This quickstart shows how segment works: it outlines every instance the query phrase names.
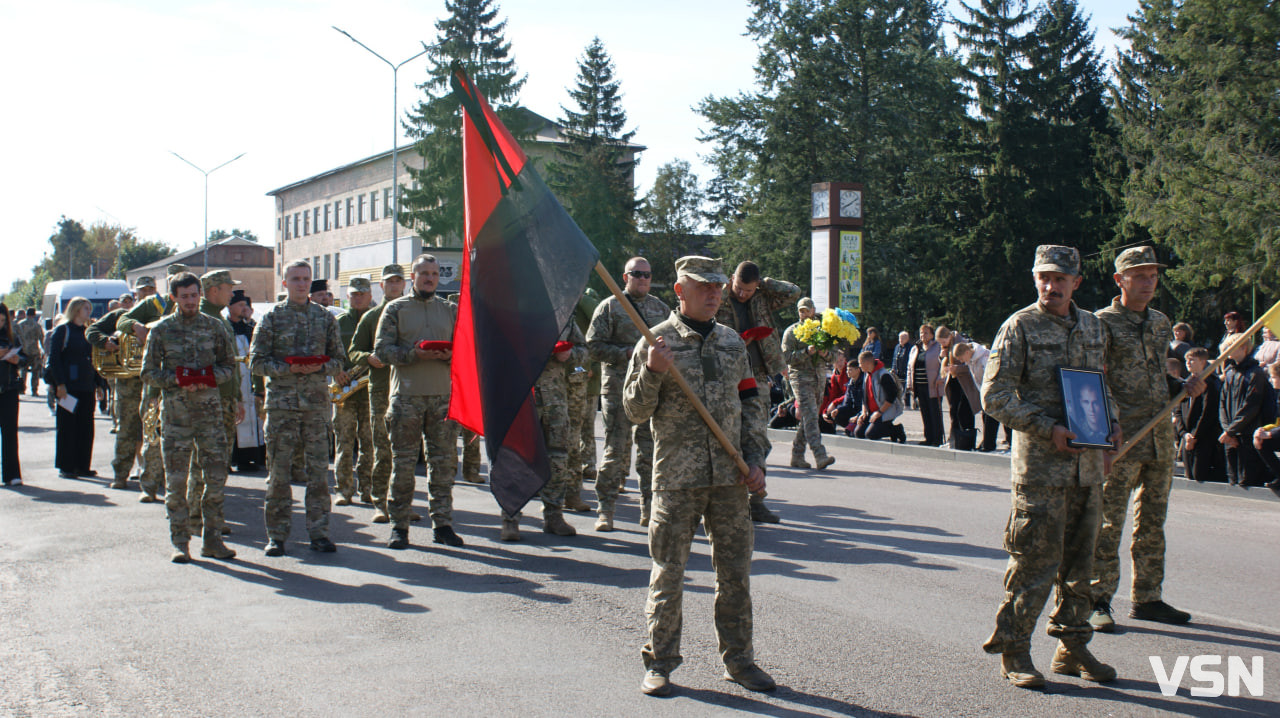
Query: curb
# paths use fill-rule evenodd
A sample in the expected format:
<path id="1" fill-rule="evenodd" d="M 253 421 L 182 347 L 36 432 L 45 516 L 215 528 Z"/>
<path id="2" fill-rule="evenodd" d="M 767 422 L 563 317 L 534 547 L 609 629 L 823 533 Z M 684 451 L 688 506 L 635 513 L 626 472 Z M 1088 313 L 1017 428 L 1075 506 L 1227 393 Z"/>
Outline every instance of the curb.
<path id="1" fill-rule="evenodd" d="M 1011 458 L 1008 454 L 971 451 L 959 451 L 943 447 L 933 447 L 910 443 L 900 444 L 887 440 L 870 440 L 823 433 L 822 440 L 824 444 L 841 448 L 888 455 L 957 463 L 974 466 L 983 466 L 1009 472 Z M 1223 483 L 1197 483 L 1175 472 L 1172 488 L 1176 491 L 1189 491 L 1215 494 L 1258 501 L 1280 501 L 1280 495 L 1262 487 L 1244 489 Z M 788 443 L 794 439 L 795 431 L 787 429 L 768 429 L 770 441 Z"/>

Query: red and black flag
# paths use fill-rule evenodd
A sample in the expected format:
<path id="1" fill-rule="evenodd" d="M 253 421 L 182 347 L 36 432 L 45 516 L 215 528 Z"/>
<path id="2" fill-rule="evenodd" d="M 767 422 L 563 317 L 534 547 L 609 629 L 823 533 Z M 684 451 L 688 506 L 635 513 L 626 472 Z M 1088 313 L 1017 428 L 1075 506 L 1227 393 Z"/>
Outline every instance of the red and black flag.
<path id="1" fill-rule="evenodd" d="M 465 238 L 458 313 L 451 370 L 452 390 L 449 417 L 486 437 L 491 489 L 502 510 L 513 515 L 538 493 L 550 477 L 550 468 L 532 391 L 576 305 L 600 255 L 548 189 L 520 147 L 464 72 L 455 66 L 451 83 L 464 108 L 463 131 Z"/>

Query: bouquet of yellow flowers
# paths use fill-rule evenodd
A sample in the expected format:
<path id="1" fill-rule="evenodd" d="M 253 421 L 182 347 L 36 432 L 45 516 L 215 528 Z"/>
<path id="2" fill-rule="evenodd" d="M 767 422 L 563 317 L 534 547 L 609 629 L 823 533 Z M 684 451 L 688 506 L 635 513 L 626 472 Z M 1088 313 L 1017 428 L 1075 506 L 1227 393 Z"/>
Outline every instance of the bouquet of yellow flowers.
<path id="1" fill-rule="evenodd" d="M 821 319 L 815 318 L 806 319 L 797 327 L 794 333 L 798 340 L 824 351 L 836 348 L 843 350 L 848 348 L 861 337 L 856 318 L 852 313 L 842 309 L 828 308 L 821 314 Z"/>

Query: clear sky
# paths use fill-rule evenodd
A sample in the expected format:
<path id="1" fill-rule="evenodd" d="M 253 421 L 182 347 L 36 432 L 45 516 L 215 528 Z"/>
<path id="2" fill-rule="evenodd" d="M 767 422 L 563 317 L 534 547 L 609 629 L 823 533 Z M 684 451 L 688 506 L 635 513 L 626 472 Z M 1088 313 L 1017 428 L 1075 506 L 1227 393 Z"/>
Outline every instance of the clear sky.
<path id="1" fill-rule="evenodd" d="M 433 23 L 443 12 L 444 0 L 43 0 L 0 3 L 0 82 L 3 173 L 0 191 L 8 227 L 0 244 L 0 293 L 41 259 L 61 214 L 89 224 L 100 220 L 135 228 L 139 236 L 187 250 L 202 239 L 204 177 L 169 153 L 176 152 L 207 171 L 243 152 L 243 158 L 209 175 L 209 228 L 248 228 L 269 244 L 273 238 L 273 204 L 266 191 L 390 148 L 392 141 L 392 70 L 330 27 L 339 26 L 396 64 L 417 52 L 437 34 Z M 729 95 L 751 87 L 756 48 L 742 33 L 750 10 L 745 0 L 649 0 L 633 3 L 568 0 L 499 0 L 514 60 L 528 79 L 521 102 L 546 117 L 559 118 L 584 47 L 598 34 L 614 59 L 635 141 L 647 146 L 637 173 L 638 191 L 647 191 L 656 168 L 677 157 L 691 161 L 704 181 L 709 175 L 699 163 L 701 120 L 690 108 L 707 95 Z M 1115 44 L 1111 31 L 1136 2 L 1082 1 L 1105 48 Z M 415 85 L 425 79 L 425 57 L 400 69 L 400 115 L 420 94 Z"/>

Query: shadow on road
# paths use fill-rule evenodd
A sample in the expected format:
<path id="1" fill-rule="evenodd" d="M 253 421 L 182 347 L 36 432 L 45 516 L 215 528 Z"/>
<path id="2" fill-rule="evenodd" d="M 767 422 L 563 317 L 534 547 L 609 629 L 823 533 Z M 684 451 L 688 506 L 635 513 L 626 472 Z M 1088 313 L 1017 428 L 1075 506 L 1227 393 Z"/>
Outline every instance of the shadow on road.
<path id="1" fill-rule="evenodd" d="M 29 497 L 34 501 L 57 504 L 77 504 L 89 506 L 116 506 L 108 497 L 98 493 L 89 493 L 78 491 L 64 491 L 28 484 L 24 484 L 22 488 L 14 490 Z"/>
<path id="2" fill-rule="evenodd" d="M 1156 712 L 1175 714 L 1226 716 L 1276 716 L 1276 702 L 1263 698 L 1254 698 L 1246 695 L 1235 697 L 1225 695 L 1217 698 L 1191 698 L 1186 687 L 1179 687 L 1178 696 L 1189 700 L 1174 700 L 1163 695 L 1155 681 L 1128 679 L 1122 677 L 1106 685 L 1089 685 L 1070 693 L 1071 697 L 1110 701 L 1121 704 L 1140 706 Z M 1086 706 L 1079 711 L 1084 715 L 1094 714 Z"/>
<path id="3" fill-rule="evenodd" d="M 896 718 L 899 714 L 885 713 L 863 708 L 854 704 L 823 696 L 806 693 L 780 684 L 775 691 L 757 696 L 676 686 L 672 694 L 672 699 L 688 698 L 708 705 L 744 711 L 759 715 L 778 716 L 786 718 L 807 718 L 825 714 L 803 709 L 809 708 L 853 716 L 862 716 L 870 718 Z M 783 701 L 794 705 L 780 705 Z"/>
<path id="4" fill-rule="evenodd" d="M 202 560 L 197 564 L 207 570 L 251 583 L 255 583 L 274 590 L 280 595 L 327 603 L 352 604 L 369 604 L 398 613 L 424 613 L 430 611 L 427 607 L 404 602 L 413 596 L 409 593 L 380 583 L 368 583 L 357 585 L 342 584 L 279 568 L 240 560 L 232 562 L 221 562 Z"/>
<path id="5" fill-rule="evenodd" d="M 957 481 L 910 475 L 876 473 L 864 471 L 840 469 L 834 466 L 823 470 L 824 472 L 842 477 L 880 479 L 903 481 L 916 484 L 946 486 L 972 491 L 1002 493 L 1007 493 L 1009 490 L 1007 485 L 993 485 L 971 482 Z"/>
<path id="6" fill-rule="evenodd" d="M 1177 639 L 1233 646 L 1273 652 L 1280 651 L 1280 635 L 1245 629 L 1222 626 L 1198 621 L 1183 626 L 1179 631 L 1166 630 L 1145 625 L 1129 624 L 1124 627 L 1124 633 L 1141 633 L 1165 636 Z"/>

